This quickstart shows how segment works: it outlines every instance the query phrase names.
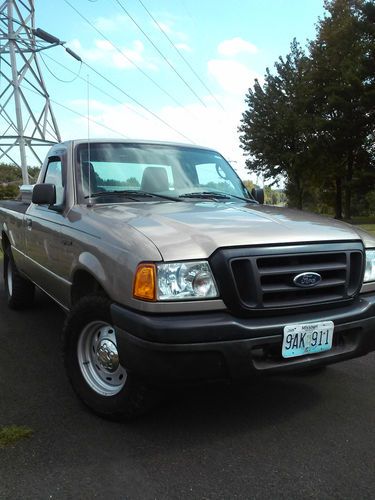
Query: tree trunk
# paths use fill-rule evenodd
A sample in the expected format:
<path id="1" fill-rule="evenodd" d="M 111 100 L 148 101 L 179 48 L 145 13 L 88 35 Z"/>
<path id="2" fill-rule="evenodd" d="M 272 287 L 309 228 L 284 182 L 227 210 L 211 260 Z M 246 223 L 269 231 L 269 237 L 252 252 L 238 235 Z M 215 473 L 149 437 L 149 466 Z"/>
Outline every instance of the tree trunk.
<path id="1" fill-rule="evenodd" d="M 298 209 L 303 210 L 303 190 L 301 189 L 299 189 L 298 196 Z"/>
<path id="2" fill-rule="evenodd" d="M 344 215 L 345 219 L 350 220 L 351 216 L 351 202 L 352 188 L 353 166 L 354 159 L 352 150 L 348 154 L 347 170 L 345 186 L 345 196 L 344 211 Z"/>
<path id="3" fill-rule="evenodd" d="M 297 208 L 301 210 L 303 210 L 303 189 L 301 186 L 301 184 L 299 176 L 297 175 L 295 179 L 295 181 L 297 189 Z"/>
<path id="4" fill-rule="evenodd" d="M 335 209 L 335 219 L 342 219 L 342 182 L 341 177 L 336 176 L 335 180 L 336 188 Z"/>

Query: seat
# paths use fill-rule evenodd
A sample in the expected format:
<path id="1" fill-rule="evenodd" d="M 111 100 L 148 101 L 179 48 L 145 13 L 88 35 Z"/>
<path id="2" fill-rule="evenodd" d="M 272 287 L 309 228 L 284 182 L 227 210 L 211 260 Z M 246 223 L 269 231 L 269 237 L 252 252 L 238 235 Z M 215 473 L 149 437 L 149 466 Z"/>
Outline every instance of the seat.
<path id="1" fill-rule="evenodd" d="M 169 190 L 169 185 L 167 172 L 164 167 L 146 167 L 143 173 L 141 184 L 141 190 L 148 192 L 161 192 Z"/>

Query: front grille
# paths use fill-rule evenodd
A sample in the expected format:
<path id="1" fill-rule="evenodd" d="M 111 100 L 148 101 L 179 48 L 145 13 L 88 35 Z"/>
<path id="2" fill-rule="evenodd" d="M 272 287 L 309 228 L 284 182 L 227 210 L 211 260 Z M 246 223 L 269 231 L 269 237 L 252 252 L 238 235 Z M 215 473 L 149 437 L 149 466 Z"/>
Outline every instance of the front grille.
<path id="1" fill-rule="evenodd" d="M 241 310 L 279 310 L 328 304 L 351 300 L 360 289 L 363 273 L 363 249 L 361 243 L 345 243 L 262 248 L 236 249 L 230 249 L 224 250 L 221 258 L 214 255 L 212 262 L 213 268 L 217 267 L 220 260 L 226 259 L 225 266 L 228 272 L 224 273 L 225 285 L 219 277 L 219 286 L 225 286 L 223 297 L 229 307 L 239 309 L 235 302 L 236 298 Z M 313 287 L 303 288 L 296 286 L 293 280 L 299 273 L 314 272 L 321 276 L 321 281 Z M 228 293 L 232 287 L 232 295 Z"/>

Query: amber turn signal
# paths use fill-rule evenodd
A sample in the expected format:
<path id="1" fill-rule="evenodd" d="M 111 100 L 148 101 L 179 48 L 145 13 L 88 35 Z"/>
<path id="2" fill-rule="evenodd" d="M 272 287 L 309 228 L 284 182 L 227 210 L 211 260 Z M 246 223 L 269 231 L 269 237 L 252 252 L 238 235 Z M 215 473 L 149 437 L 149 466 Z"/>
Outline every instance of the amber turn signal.
<path id="1" fill-rule="evenodd" d="M 155 265 L 147 263 L 148 264 L 140 264 L 137 268 L 134 281 L 133 292 L 133 296 L 138 299 L 154 301 L 156 297 L 155 278 L 156 274 Z"/>

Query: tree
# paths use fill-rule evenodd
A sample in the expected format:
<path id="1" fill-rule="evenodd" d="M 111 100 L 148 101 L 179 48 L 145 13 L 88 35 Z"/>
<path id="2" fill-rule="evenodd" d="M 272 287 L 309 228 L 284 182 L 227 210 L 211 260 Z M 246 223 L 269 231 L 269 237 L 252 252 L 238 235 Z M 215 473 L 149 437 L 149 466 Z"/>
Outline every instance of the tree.
<path id="1" fill-rule="evenodd" d="M 336 198 L 335 209 L 336 217 L 342 218 L 342 197 L 344 201 L 344 216 L 349 219 L 351 215 L 351 202 L 354 182 L 363 176 L 371 164 L 368 146 L 369 137 L 374 132 L 374 111 L 375 107 L 373 81 L 369 76 L 374 70 L 368 59 L 370 52 L 374 50 L 373 24 L 369 22 L 367 11 L 371 11 L 363 0 L 326 0 L 325 5 L 328 15 L 318 22 L 317 38 L 310 44 L 311 82 L 315 90 L 315 111 L 317 128 L 316 133 L 322 154 L 322 160 L 332 168 L 336 187 Z"/>
<path id="2" fill-rule="evenodd" d="M 336 218 L 350 218 L 352 211 L 352 201 L 373 189 L 375 177 L 374 115 L 375 105 L 375 6 L 373 1 L 357 0 L 325 0 L 326 15 L 318 22 L 316 39 L 309 44 L 308 56 L 296 41 L 292 42 L 290 55 L 276 63 L 274 75 L 267 69 L 263 86 L 257 80 L 246 96 L 247 109 L 244 113 L 239 129 L 241 145 L 247 156 L 247 167 L 271 181 L 281 175 L 285 178 L 289 205 L 330 211 L 333 207 Z"/>
<path id="3" fill-rule="evenodd" d="M 271 181 L 281 176 L 286 178 L 290 196 L 294 198 L 297 206 L 303 209 L 303 201 L 310 182 L 311 173 L 308 158 L 313 159 L 310 151 L 308 138 L 311 134 L 311 118 L 309 114 L 311 97 L 308 86 L 309 79 L 309 60 L 300 45 L 294 40 L 291 46 L 291 51 L 284 60 L 281 56 L 275 64 L 276 74 L 274 75 L 267 69 L 263 86 L 256 80 L 253 90 L 250 88 L 245 100 L 249 108 L 244 112 L 239 129 L 241 145 L 247 155 L 246 166 L 252 171 L 263 175 L 265 179 Z"/>
<path id="4" fill-rule="evenodd" d="M 139 187 L 140 185 L 139 181 L 134 177 L 131 177 L 127 179 L 126 184 L 128 186 L 135 187 Z"/>
<path id="5" fill-rule="evenodd" d="M 0 183 L 4 183 L 17 182 L 22 185 L 22 173 L 20 168 L 15 165 L 3 163 L 0 163 Z M 37 167 L 28 167 L 28 171 L 30 180 L 30 182 L 35 182 L 39 174 L 40 169 Z"/>

